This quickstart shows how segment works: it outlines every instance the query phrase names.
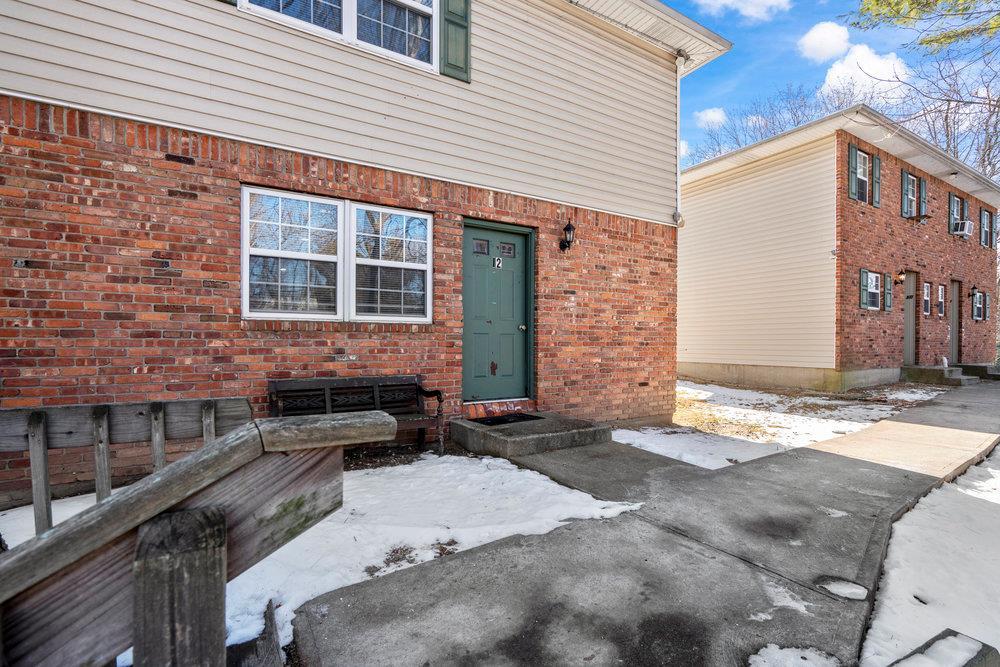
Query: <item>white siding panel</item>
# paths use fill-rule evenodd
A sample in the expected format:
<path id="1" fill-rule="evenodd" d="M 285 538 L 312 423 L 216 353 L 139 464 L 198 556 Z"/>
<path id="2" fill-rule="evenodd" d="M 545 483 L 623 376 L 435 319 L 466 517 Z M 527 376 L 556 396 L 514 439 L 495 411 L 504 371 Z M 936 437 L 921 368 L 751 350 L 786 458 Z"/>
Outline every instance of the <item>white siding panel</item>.
<path id="1" fill-rule="evenodd" d="M 836 204 L 835 143 L 833 137 L 683 186 L 683 211 L 686 223 L 678 235 L 678 360 L 684 362 L 825 368 L 835 368 L 835 290 Z"/>
<path id="2" fill-rule="evenodd" d="M 672 59 L 595 25 L 592 18 L 573 8 L 543 0 L 475 0 L 473 28 L 473 84 L 465 84 L 250 15 L 215 0 L 174 0 L 168 4 L 129 0 L 0 0 L 0 89 L 316 153 L 669 223 L 674 208 L 676 144 L 676 89 Z"/>

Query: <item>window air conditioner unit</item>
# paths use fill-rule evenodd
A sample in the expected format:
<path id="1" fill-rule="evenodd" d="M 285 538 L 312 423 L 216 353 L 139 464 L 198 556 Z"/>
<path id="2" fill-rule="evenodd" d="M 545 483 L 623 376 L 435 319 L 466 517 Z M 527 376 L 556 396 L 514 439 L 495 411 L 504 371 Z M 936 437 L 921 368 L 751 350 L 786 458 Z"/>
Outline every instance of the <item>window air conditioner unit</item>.
<path id="1" fill-rule="evenodd" d="M 967 238 L 971 236 L 973 229 L 973 222 L 970 220 L 957 220 L 954 224 L 953 234 Z"/>

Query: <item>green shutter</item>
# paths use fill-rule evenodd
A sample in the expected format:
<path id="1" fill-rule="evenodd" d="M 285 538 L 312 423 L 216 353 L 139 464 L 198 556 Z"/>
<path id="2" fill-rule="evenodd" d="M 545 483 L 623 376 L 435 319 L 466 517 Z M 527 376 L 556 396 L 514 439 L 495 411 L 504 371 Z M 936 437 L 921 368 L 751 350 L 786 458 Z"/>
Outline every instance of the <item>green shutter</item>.
<path id="1" fill-rule="evenodd" d="M 440 71 L 443 75 L 466 82 L 471 82 L 471 0 L 441 0 L 440 49 Z"/>
<path id="2" fill-rule="evenodd" d="M 857 147 L 851 143 L 849 146 L 849 160 L 848 158 L 849 175 L 848 179 L 849 185 L 849 198 L 857 200 L 858 198 L 857 165 Z"/>
<path id="3" fill-rule="evenodd" d="M 985 319 L 990 321 L 991 317 L 991 294 L 987 293 L 985 299 Z"/>
<path id="4" fill-rule="evenodd" d="M 860 274 L 860 307 L 863 309 L 867 309 L 867 285 L 869 272 L 865 269 L 861 269 Z"/>
<path id="5" fill-rule="evenodd" d="M 927 197 L 926 180 L 920 177 L 919 182 L 920 191 L 919 194 L 919 214 L 922 216 L 927 214 Z"/>
<path id="6" fill-rule="evenodd" d="M 914 214 L 909 211 L 908 200 L 907 196 L 908 174 L 905 170 L 901 170 L 901 215 L 905 218 L 909 217 Z"/>
<path id="7" fill-rule="evenodd" d="M 980 245 L 989 247 L 990 227 L 985 210 L 981 209 L 980 212 L 980 227 L 979 231 L 980 235 Z"/>
<path id="8" fill-rule="evenodd" d="M 972 319 L 977 321 L 976 310 L 976 303 L 978 292 L 979 291 L 973 290 L 972 295 L 971 303 L 972 309 Z"/>
<path id="9" fill-rule="evenodd" d="M 883 302 L 885 311 L 891 311 L 893 298 L 892 287 L 892 281 L 890 275 L 887 273 L 883 275 L 883 281 L 884 297 Z"/>
<path id="10" fill-rule="evenodd" d="M 878 156 L 872 156 L 872 205 L 877 208 L 880 207 L 880 200 L 881 182 L 880 173 L 881 161 Z"/>
<path id="11" fill-rule="evenodd" d="M 997 248 L 998 244 L 1000 241 L 1000 221 L 998 221 L 998 217 L 995 212 L 991 212 L 990 214 L 992 225 L 992 230 L 993 234 L 992 245 L 993 248 Z"/>

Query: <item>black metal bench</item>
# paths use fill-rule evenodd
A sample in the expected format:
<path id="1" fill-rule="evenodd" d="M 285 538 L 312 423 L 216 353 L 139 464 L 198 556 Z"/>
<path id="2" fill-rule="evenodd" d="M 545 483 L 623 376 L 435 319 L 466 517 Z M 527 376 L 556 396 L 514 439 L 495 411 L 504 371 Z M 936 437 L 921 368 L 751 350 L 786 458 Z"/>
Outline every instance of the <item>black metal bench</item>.
<path id="1" fill-rule="evenodd" d="M 397 420 L 399 432 L 417 430 L 417 445 L 424 447 L 427 427 L 436 427 L 438 454 L 444 453 L 444 437 L 443 395 L 441 391 L 427 389 L 422 386 L 419 375 L 324 379 L 274 380 L 268 381 L 268 398 L 271 417 L 340 413 L 371 410 L 382 410 L 392 415 Z M 425 405 L 426 398 L 437 399 L 436 413 L 429 415 Z"/>

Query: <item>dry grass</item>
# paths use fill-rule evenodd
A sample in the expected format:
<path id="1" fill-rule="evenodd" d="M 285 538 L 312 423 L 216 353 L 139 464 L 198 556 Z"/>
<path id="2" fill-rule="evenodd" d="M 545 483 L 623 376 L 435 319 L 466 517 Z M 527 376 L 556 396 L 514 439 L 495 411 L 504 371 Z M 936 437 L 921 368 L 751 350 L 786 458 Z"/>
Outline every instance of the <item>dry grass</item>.
<path id="1" fill-rule="evenodd" d="M 769 429 L 762 425 L 725 417 L 717 413 L 717 408 L 704 401 L 678 397 L 673 420 L 674 424 L 694 429 L 702 432 L 759 441 L 767 441 L 773 436 L 773 432 Z"/>

